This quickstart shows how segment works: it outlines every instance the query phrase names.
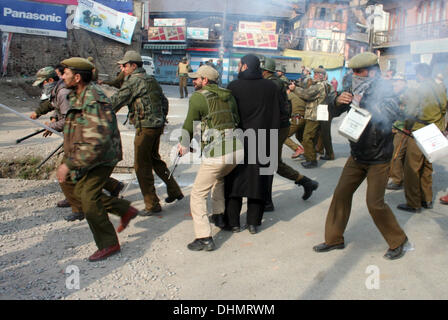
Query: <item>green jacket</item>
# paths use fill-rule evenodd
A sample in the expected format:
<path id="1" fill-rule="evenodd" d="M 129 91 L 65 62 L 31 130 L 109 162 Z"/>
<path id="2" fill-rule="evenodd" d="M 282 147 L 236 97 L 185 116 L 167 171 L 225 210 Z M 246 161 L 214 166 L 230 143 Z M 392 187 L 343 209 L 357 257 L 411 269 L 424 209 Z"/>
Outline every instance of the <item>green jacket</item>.
<path id="1" fill-rule="evenodd" d="M 288 98 L 287 91 L 287 85 L 276 75 L 271 73 L 266 76 L 265 79 L 273 81 L 279 89 L 279 95 L 280 117 L 280 128 L 290 127 L 290 121 L 292 110 L 291 103 Z"/>
<path id="2" fill-rule="evenodd" d="M 99 87 L 91 82 L 78 97 L 75 91 L 69 94 L 70 108 L 66 116 L 64 131 L 64 162 L 70 170 L 70 174 L 73 181 L 77 181 L 90 170 L 98 166 L 115 166 L 122 158 L 122 148 L 120 135 L 115 114 L 112 109 L 110 101 Z"/>
<path id="3" fill-rule="evenodd" d="M 290 92 L 288 95 L 288 98 L 291 103 L 292 107 L 292 116 L 297 115 L 299 115 L 304 116 L 305 112 L 305 110 L 306 102 L 302 99 L 296 94 L 294 92 Z"/>
<path id="4" fill-rule="evenodd" d="M 428 79 L 419 83 L 417 88 L 414 90 L 408 90 L 409 95 L 405 107 L 406 107 L 405 111 L 408 116 L 406 123 L 406 128 L 412 128 L 412 132 L 422 128 L 431 123 L 434 123 L 442 132 L 445 128 L 445 118 L 447 103 L 447 97 L 446 93 L 441 86 L 436 84 L 432 79 Z"/>
<path id="5" fill-rule="evenodd" d="M 191 96 L 189 102 L 189 107 L 186 118 L 182 127 L 189 136 L 182 136 L 180 140 L 181 144 L 185 147 L 189 147 L 194 131 L 196 122 L 201 122 L 209 115 L 209 110 L 206 97 L 198 91 L 195 91 Z M 217 95 L 222 101 L 227 102 L 231 110 L 236 128 L 240 120 L 237 105 L 235 98 L 231 95 L 231 91 L 217 86 L 216 84 L 209 84 L 201 90 L 206 90 Z M 215 157 L 230 153 L 236 150 L 242 149 L 242 145 L 238 144 L 235 138 L 233 140 L 233 148 L 225 148 L 221 142 L 222 148 L 214 148 L 208 155 L 212 157 Z M 201 149 L 204 150 L 204 144 L 201 136 Z M 214 150 L 217 150 L 220 149 L 220 152 L 215 153 Z M 211 124 L 209 123 L 208 127 L 212 128 Z M 200 133 L 204 135 L 204 132 Z"/>
<path id="6" fill-rule="evenodd" d="M 119 91 L 111 97 L 112 106 L 114 111 L 118 112 L 123 106 L 127 105 L 129 110 L 128 116 L 131 124 L 132 124 L 137 128 L 159 128 L 164 126 L 166 118 L 166 115 L 163 110 L 162 102 L 167 101 L 159 84 L 153 76 L 148 76 L 143 68 L 137 68 L 132 74 L 126 77 L 124 82 Z"/>

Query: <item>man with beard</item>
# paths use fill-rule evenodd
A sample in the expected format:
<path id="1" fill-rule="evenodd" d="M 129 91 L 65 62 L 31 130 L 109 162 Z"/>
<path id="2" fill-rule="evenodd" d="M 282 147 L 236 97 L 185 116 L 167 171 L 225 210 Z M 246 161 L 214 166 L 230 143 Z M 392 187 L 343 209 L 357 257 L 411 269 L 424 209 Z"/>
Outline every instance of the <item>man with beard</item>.
<path id="1" fill-rule="evenodd" d="M 73 90 L 68 97 L 71 109 L 67 112 L 64 128 L 64 160 L 57 170 L 58 181 L 62 184 L 74 184 L 74 195 L 80 203 L 98 249 L 89 259 L 90 262 L 101 260 L 119 252 L 120 247 L 116 233 L 113 226 L 108 217 L 108 211 L 121 217 L 121 223 L 116 231 L 120 232 L 126 228 L 131 219 L 135 218 L 138 212 L 135 208 L 131 206 L 129 201 L 106 195 L 101 191 L 115 166 L 122 158 L 121 139 L 115 114 L 112 109 L 110 102 L 100 88 L 91 82 L 93 65 L 87 59 L 79 58 L 70 58 L 61 62 L 66 66 L 63 77 L 66 87 Z"/>
<path id="2" fill-rule="evenodd" d="M 237 102 L 240 119 L 240 127 L 248 139 L 244 141 L 244 162 L 240 164 L 225 178 L 226 200 L 226 215 L 228 219 L 228 224 L 234 232 L 240 231 L 240 215 L 243 197 L 248 197 L 247 223 L 251 234 L 257 233 L 257 226 L 261 225 L 265 201 L 269 199 L 269 186 L 277 165 L 277 136 L 280 123 L 278 88 L 275 83 L 269 80 L 263 79 L 260 67 L 260 61 L 257 56 L 249 54 L 241 58 L 238 68 L 238 79 L 231 82 L 228 87 L 231 91 Z M 267 136 L 265 140 L 259 142 L 263 134 Z M 262 159 L 269 155 L 269 160 Z"/>
<path id="3" fill-rule="evenodd" d="M 187 246 L 189 250 L 198 251 L 202 250 L 211 251 L 215 248 L 212 236 L 212 231 L 207 213 L 207 197 L 211 190 L 213 220 L 218 227 L 225 227 L 224 218 L 225 205 L 224 190 L 224 177 L 232 171 L 242 157 L 243 148 L 241 143 L 234 135 L 234 130 L 237 126 L 239 119 L 236 101 L 229 90 L 218 87 L 217 83 L 219 76 L 218 72 L 211 66 L 203 65 L 196 72 L 187 74 L 193 81 L 196 90 L 190 98 L 187 116 L 183 126 L 183 135 L 178 147 L 178 154 L 182 156 L 189 152 L 190 141 L 193 136 L 195 122 L 201 122 L 201 147 L 202 153 L 201 164 L 197 173 L 190 195 L 190 207 L 195 233 L 195 240 Z"/>
<path id="4" fill-rule="evenodd" d="M 406 250 L 407 236 L 401 228 L 389 206 L 384 201 L 385 192 L 393 150 L 392 123 L 400 117 L 399 101 L 386 83 L 381 79 L 377 55 L 367 52 L 353 57 L 349 62 L 349 68 L 353 69 L 352 88 L 351 93 L 345 92 L 338 96 L 335 102 L 336 106 L 334 112 L 340 114 L 350 108 L 350 103 L 354 100 L 359 103 L 359 107 L 370 112 L 373 116 L 357 142 L 350 141 L 351 154 L 346 163 L 335 190 L 330 207 L 327 214 L 325 229 L 325 242 L 315 246 L 313 251 L 320 252 L 327 252 L 331 250 L 345 248 L 343 235 L 350 216 L 353 194 L 367 177 L 367 190 L 366 199 L 368 210 L 376 225 L 390 247 L 384 257 L 391 260 L 400 258 L 404 255 Z"/>

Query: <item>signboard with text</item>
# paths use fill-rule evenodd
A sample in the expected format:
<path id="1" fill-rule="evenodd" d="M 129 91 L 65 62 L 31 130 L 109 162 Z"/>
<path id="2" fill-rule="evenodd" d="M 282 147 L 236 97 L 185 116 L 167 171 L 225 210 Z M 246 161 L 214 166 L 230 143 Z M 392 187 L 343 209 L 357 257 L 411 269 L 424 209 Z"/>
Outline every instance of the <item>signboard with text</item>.
<path id="1" fill-rule="evenodd" d="M 96 2 L 100 3 L 113 9 L 122 12 L 128 13 L 132 13 L 133 11 L 133 0 L 97 0 Z M 78 0 L 34 0 L 34 1 L 66 5 L 78 5 Z"/>
<path id="2" fill-rule="evenodd" d="M 160 18 L 158 19 L 154 19 L 154 26 L 157 27 L 180 26 L 181 27 L 186 26 L 186 19 L 184 18 Z"/>
<path id="3" fill-rule="evenodd" d="M 240 21 L 239 23 L 239 27 L 238 32 L 255 33 L 259 32 L 275 34 L 276 32 L 276 22 L 274 21 L 251 22 L 246 21 Z"/>
<path id="4" fill-rule="evenodd" d="M 187 30 L 187 38 L 189 39 L 208 40 L 209 38 L 209 29 L 207 28 L 196 28 L 188 27 Z"/>
<path id="5" fill-rule="evenodd" d="M 2 0 L 0 3 L 0 30 L 4 32 L 21 33 L 27 34 L 49 36 L 65 38 L 67 37 L 66 19 L 67 19 L 66 8 L 63 6 L 46 4 L 37 2 L 22 1 L 14 0 Z"/>
<path id="6" fill-rule="evenodd" d="M 233 43 L 233 47 L 253 48 L 260 49 L 268 49 L 277 50 L 278 42 L 278 35 L 276 34 L 254 33 L 234 32 Z"/>
<path id="7" fill-rule="evenodd" d="M 148 42 L 186 42 L 186 27 L 150 27 L 148 30 Z"/>
<path id="8" fill-rule="evenodd" d="M 133 16 L 117 11 L 96 2 L 88 0 L 79 0 L 77 9 L 74 20 L 74 25 L 87 30 L 123 43 L 130 45 L 137 20 L 137 18 Z"/>

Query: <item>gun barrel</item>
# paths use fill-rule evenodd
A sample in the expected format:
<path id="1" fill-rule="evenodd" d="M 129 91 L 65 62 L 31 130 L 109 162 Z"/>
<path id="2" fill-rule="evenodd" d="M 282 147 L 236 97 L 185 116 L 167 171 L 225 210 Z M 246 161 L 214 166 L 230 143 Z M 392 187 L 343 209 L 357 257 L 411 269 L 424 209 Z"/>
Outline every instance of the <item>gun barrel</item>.
<path id="1" fill-rule="evenodd" d="M 44 165 L 63 145 L 63 143 L 61 143 L 53 152 L 48 155 L 46 159 L 45 159 L 38 165 L 37 169 L 41 169 L 39 168 Z"/>

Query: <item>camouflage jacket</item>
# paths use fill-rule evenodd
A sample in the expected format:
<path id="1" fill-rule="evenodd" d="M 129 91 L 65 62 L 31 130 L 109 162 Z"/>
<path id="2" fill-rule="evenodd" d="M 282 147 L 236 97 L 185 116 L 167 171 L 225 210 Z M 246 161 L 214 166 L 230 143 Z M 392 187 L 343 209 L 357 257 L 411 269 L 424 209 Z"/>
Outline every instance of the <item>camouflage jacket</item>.
<path id="1" fill-rule="evenodd" d="M 165 126 L 166 114 L 163 109 L 164 101 L 167 101 L 162 89 L 156 79 L 152 76 L 147 75 L 143 68 L 137 68 L 132 74 L 126 77 L 124 82 L 119 91 L 111 97 L 112 106 L 114 111 L 118 112 L 123 106 L 127 105 L 129 110 L 128 117 L 131 123 L 137 128 L 159 128 Z"/>
<path id="2" fill-rule="evenodd" d="M 69 167 L 72 180 L 77 181 L 90 170 L 98 166 L 115 166 L 118 161 L 122 160 L 122 148 L 120 135 L 115 114 L 111 107 L 110 101 L 97 85 L 90 83 L 79 96 L 74 91 L 69 94 L 70 108 L 67 114 L 64 129 L 64 163 Z"/>
<path id="3" fill-rule="evenodd" d="M 305 119 L 315 121 L 317 120 L 317 106 L 321 104 L 329 104 L 329 102 L 334 100 L 335 92 L 331 85 L 324 81 L 313 82 L 313 83 L 310 87 L 305 89 L 300 87 L 295 87 L 294 93 L 300 98 L 306 101 L 305 112 Z"/>

